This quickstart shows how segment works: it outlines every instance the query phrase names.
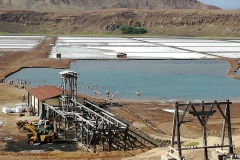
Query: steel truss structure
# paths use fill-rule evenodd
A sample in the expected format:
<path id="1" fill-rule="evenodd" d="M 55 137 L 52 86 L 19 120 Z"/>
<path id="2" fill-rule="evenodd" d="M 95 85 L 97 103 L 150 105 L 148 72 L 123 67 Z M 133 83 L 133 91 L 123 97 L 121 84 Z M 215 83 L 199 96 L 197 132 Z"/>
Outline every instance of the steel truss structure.
<path id="1" fill-rule="evenodd" d="M 118 120 L 110 113 L 102 109 L 97 106 L 86 100 L 85 100 L 87 104 L 91 103 L 91 107 L 87 107 L 84 105 L 72 100 L 72 102 L 77 104 L 76 109 L 75 107 L 75 112 L 68 112 L 61 110 L 61 107 L 54 107 L 44 103 L 43 104 L 46 109 L 46 118 L 54 122 L 54 129 L 55 133 L 59 135 L 61 131 L 61 128 L 63 128 L 63 138 L 66 139 L 69 128 L 74 128 L 74 133 L 72 133 L 74 139 L 80 140 L 83 145 L 87 151 L 96 152 L 97 150 L 100 151 L 108 150 L 106 151 L 117 150 L 126 150 L 127 137 L 128 133 L 128 125 Z M 102 146 L 98 149 L 97 146 Z"/>
<path id="2" fill-rule="evenodd" d="M 139 134 L 129 130 L 129 124 L 126 123 L 119 120 L 111 113 L 89 101 L 85 99 L 83 104 L 79 103 L 77 97 L 77 73 L 72 71 L 67 70 L 59 73 L 62 75 L 62 94 L 60 98 L 61 106 L 52 106 L 42 102 L 42 117 L 49 120 L 53 123 L 54 127 L 54 132 L 58 135 L 62 135 L 63 139 L 74 139 L 80 141 L 83 145 L 86 150 L 92 152 L 102 151 L 123 150 L 127 150 L 127 148 L 133 148 L 137 146 L 134 142 L 136 142 L 141 145 L 144 145 L 144 143 L 152 143 L 149 139 L 145 138 Z M 60 133 L 65 132 L 62 134 Z"/>
<path id="3" fill-rule="evenodd" d="M 171 143 L 170 150 L 168 154 L 176 159 L 183 160 L 184 158 L 182 154 L 182 150 L 203 149 L 204 149 L 204 156 L 205 160 L 208 160 L 208 148 L 218 148 L 218 151 L 225 154 L 234 155 L 233 150 L 234 146 L 232 140 L 231 124 L 230 111 L 230 106 L 231 102 L 228 101 L 230 100 L 226 100 L 226 102 L 216 102 L 218 101 L 210 102 L 206 102 L 202 101 L 201 103 L 194 103 L 190 102 L 181 104 L 177 102 L 174 105 L 175 110 L 173 119 L 172 138 Z M 181 146 L 180 129 L 181 125 L 184 121 L 184 118 L 187 111 L 193 116 L 197 118 L 200 123 L 202 127 L 203 141 L 203 146 L 201 147 L 182 148 Z M 213 146 L 208 146 L 207 143 L 207 136 L 206 132 L 207 130 L 206 126 L 210 116 L 211 116 L 218 110 L 213 110 L 214 108 L 218 109 L 223 118 L 222 133 L 221 140 L 221 144 L 217 144 Z M 175 132 L 177 132 L 177 148 L 174 148 Z M 224 139 L 227 132 L 228 142 L 228 144 L 224 144 Z M 184 108 L 184 109 L 182 114 L 180 118 L 179 108 Z M 228 153 L 222 149 L 225 147 L 228 147 Z M 224 112 L 222 108 L 226 108 Z"/>

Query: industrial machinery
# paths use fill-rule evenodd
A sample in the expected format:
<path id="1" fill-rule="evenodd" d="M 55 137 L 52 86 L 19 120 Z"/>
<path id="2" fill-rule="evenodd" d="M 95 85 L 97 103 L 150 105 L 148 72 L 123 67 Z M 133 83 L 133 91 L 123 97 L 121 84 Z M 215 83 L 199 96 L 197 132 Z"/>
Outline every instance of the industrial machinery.
<path id="1" fill-rule="evenodd" d="M 21 121 L 23 120 L 21 120 L 16 123 L 16 124 L 19 130 L 21 128 L 25 129 L 24 124 L 29 124 L 34 126 L 36 130 L 49 130 L 53 131 L 53 125 L 48 121 L 50 120 L 39 120 L 39 122 L 37 123 L 28 122 L 27 120 Z"/>
<path id="2" fill-rule="evenodd" d="M 23 121 L 21 120 L 16 123 L 16 124 L 19 130 L 21 128 L 26 129 L 22 126 L 24 126 L 24 124 L 28 124 L 32 125 L 32 123 L 31 123 L 26 120 Z"/>
<path id="3" fill-rule="evenodd" d="M 44 120 L 39 120 L 39 122 L 34 124 L 35 129 L 38 129 L 36 130 L 40 129 L 44 129 L 49 131 L 50 129 L 53 133 L 53 126 L 54 125 L 50 124 L 49 120 L 46 120 L 42 119 Z"/>
<path id="4" fill-rule="evenodd" d="M 33 145 L 34 143 L 49 142 L 53 142 L 56 137 L 53 131 L 53 127 L 52 126 L 48 121 L 40 120 L 38 124 L 34 125 L 34 126 L 30 124 L 25 122 L 26 121 L 20 121 L 16 123 L 18 127 L 18 129 L 22 128 L 22 127 L 28 130 L 30 133 L 27 134 L 28 142 L 29 145 Z"/>
<path id="5" fill-rule="evenodd" d="M 32 125 L 26 124 L 24 126 L 27 130 L 31 132 L 32 133 L 28 133 L 27 135 L 28 139 L 28 144 L 31 145 L 32 145 L 37 142 L 38 143 L 45 142 L 49 142 L 53 143 L 54 139 L 54 132 L 51 132 L 51 130 L 40 130 L 42 129 L 36 130 Z"/>

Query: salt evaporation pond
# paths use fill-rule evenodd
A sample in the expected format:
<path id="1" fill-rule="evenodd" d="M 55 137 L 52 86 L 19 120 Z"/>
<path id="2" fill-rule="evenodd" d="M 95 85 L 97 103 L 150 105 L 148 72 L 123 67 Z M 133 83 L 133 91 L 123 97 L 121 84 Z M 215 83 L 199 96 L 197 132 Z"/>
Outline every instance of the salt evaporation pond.
<path id="1" fill-rule="evenodd" d="M 30 50 L 42 41 L 45 37 L 46 36 L 0 36 L 0 50 L 3 51 L 28 51 Z"/>
<path id="2" fill-rule="evenodd" d="M 229 99 L 231 100 L 240 98 L 240 80 L 232 79 L 227 76 L 227 71 L 230 67 L 228 63 L 223 61 L 209 60 L 78 60 L 71 64 L 69 70 L 75 71 L 79 73 L 78 80 L 78 92 L 84 94 L 93 96 L 93 90 L 97 90 L 101 92 L 100 97 L 105 97 L 105 92 L 106 90 L 110 91 L 110 94 L 117 94 L 115 98 L 134 99 L 149 99 L 163 101 L 176 100 L 174 99 L 183 100 L 224 100 Z M 55 85 L 59 86 L 61 83 L 61 77 L 59 73 L 62 69 L 33 68 L 23 69 L 7 78 L 21 79 L 30 81 L 32 87 L 36 87 L 40 85 Z M 135 91 L 139 91 L 141 94 L 139 97 L 135 95 Z"/>
<path id="3" fill-rule="evenodd" d="M 49 56 L 51 58 L 56 58 L 56 54 L 61 53 L 61 58 L 84 59 L 92 59 L 94 60 L 79 60 L 70 65 L 70 69 L 79 73 L 78 84 L 79 88 L 78 92 L 88 95 L 93 95 L 93 89 L 101 91 L 101 97 L 105 97 L 104 92 L 108 90 L 113 94 L 117 94 L 115 98 L 146 99 L 165 100 L 167 101 L 175 99 L 184 100 L 216 100 L 237 99 L 240 97 L 239 92 L 240 86 L 239 80 L 233 79 L 227 77 L 227 71 L 230 67 L 228 63 L 214 60 L 155 60 L 142 60 L 134 61 L 130 59 L 216 59 L 220 57 L 235 58 L 240 58 L 240 40 L 236 39 L 207 39 L 185 38 L 160 38 L 130 37 L 126 38 L 122 37 L 58 37 L 56 42 Z M 40 68 L 32 69 L 24 69 L 12 75 L 8 78 L 20 79 L 30 81 L 30 86 L 35 87 L 42 85 L 60 85 L 61 79 L 59 72 L 64 70 Z M 15 50 L 22 45 L 21 49 L 32 48 L 37 44 L 41 42 L 45 37 L 39 36 L 0 36 L 0 50 Z M 126 53 L 128 60 L 106 60 L 109 59 L 117 59 L 117 53 Z M 133 92 L 139 91 L 142 95 L 138 98 Z M 94 59 L 105 59 L 98 61 Z M 13 45 L 8 45 L 13 41 Z"/>
<path id="4" fill-rule="evenodd" d="M 240 58 L 240 40 L 234 39 L 207 39 L 185 38 L 165 38 L 157 37 L 153 38 L 129 37 L 128 38 L 124 37 L 58 37 L 56 43 L 51 52 L 49 56 L 51 58 L 56 58 L 56 55 L 60 53 L 62 58 L 85 59 L 117 59 L 117 53 L 123 53 L 127 54 L 127 59 L 193 59 L 214 59 L 223 57 L 228 58 Z"/>

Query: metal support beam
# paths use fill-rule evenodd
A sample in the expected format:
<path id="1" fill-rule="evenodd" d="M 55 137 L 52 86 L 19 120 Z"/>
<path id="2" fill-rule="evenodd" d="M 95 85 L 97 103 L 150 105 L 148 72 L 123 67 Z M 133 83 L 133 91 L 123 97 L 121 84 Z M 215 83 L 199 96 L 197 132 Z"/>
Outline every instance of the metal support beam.
<path id="1" fill-rule="evenodd" d="M 78 106 L 79 104 L 79 107 L 81 107 L 87 110 L 92 113 L 101 118 L 107 122 L 111 124 L 113 124 L 113 122 L 109 121 L 109 120 L 102 116 L 98 113 L 88 108 L 80 103 L 73 100 L 71 101 L 75 102 Z"/>
<path id="2" fill-rule="evenodd" d="M 87 103 L 96 108 L 107 114 L 111 116 L 115 116 L 113 114 L 105 110 L 94 104 L 87 100 L 84 100 L 85 103 Z"/>

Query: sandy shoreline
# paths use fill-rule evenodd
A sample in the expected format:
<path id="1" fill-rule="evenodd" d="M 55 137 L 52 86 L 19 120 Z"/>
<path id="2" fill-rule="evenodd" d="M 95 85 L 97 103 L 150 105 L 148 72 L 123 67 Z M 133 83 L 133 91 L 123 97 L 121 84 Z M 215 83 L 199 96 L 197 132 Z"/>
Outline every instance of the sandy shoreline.
<path id="1" fill-rule="evenodd" d="M 115 99 L 101 97 L 97 97 L 85 95 L 82 96 L 85 97 L 89 99 L 91 99 L 95 101 L 102 101 L 116 103 L 126 103 L 124 102 L 129 103 L 131 102 L 136 103 L 156 103 L 161 105 L 168 104 L 174 105 L 176 102 L 181 103 L 186 103 L 190 102 L 194 103 L 198 103 L 201 101 L 199 100 L 194 100 L 190 101 L 186 100 L 179 100 L 181 99 L 175 100 L 162 100 L 158 99 L 160 100 L 154 99 L 138 99 L 130 98 L 132 99 L 120 98 L 113 98 Z M 234 99 L 229 100 L 233 103 L 240 103 L 240 98 L 236 98 Z M 206 100 L 208 101 L 204 101 L 207 102 L 214 102 L 214 100 Z M 226 101 L 230 99 L 225 99 L 227 100 L 220 100 L 222 101 Z"/>

